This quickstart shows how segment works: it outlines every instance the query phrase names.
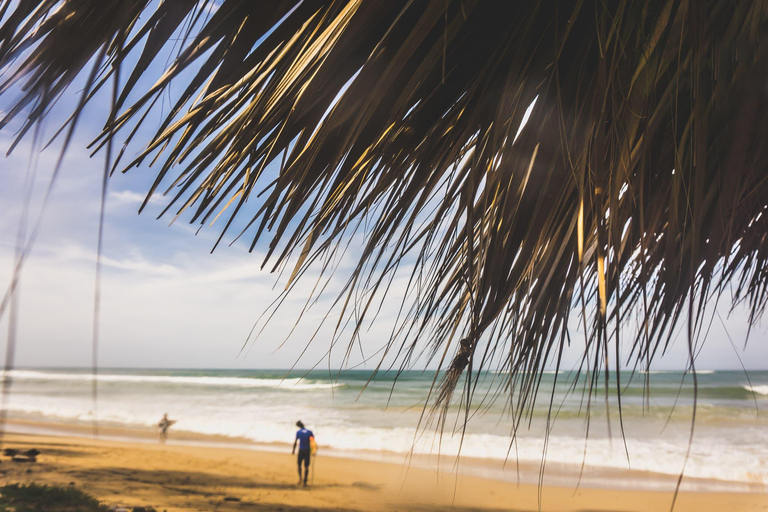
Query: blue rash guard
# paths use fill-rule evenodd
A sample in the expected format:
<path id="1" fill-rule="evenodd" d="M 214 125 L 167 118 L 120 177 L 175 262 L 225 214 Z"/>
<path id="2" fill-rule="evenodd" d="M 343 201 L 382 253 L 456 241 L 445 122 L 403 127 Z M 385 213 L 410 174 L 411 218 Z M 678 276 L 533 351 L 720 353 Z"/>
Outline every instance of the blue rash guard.
<path id="1" fill-rule="evenodd" d="M 312 431 L 305 428 L 301 428 L 296 434 L 296 439 L 299 440 L 299 450 L 310 450 L 310 439 L 313 435 Z"/>

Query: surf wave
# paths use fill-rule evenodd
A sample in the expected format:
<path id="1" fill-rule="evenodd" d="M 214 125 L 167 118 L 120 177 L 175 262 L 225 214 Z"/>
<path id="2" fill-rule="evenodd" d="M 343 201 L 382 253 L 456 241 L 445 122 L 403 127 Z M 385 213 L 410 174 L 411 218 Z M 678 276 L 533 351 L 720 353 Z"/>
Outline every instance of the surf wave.
<path id="1" fill-rule="evenodd" d="M 287 379 L 273 378 L 224 377 L 202 376 L 169 376 L 147 375 L 97 374 L 97 381 L 101 383 L 131 383 L 164 384 L 247 388 L 270 388 L 288 390 L 330 389 L 343 386 L 343 383 L 338 383 L 306 380 L 301 378 L 293 378 Z M 89 382 L 94 378 L 91 374 L 79 373 L 59 373 L 24 370 L 15 370 L 11 372 L 11 378 L 21 380 Z"/>
<path id="2" fill-rule="evenodd" d="M 755 393 L 761 395 L 768 395 L 768 385 L 753 385 L 755 386 L 744 385 L 743 388 L 751 393 Z"/>

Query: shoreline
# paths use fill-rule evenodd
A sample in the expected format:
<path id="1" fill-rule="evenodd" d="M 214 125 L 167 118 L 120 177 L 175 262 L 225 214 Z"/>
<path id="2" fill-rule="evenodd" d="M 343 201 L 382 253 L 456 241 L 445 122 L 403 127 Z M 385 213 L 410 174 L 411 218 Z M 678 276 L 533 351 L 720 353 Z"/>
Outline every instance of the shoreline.
<path id="1" fill-rule="evenodd" d="M 580 476 L 578 468 L 566 464 L 546 463 L 543 483 L 545 487 L 556 486 L 561 488 L 631 491 L 674 492 L 678 475 L 637 470 L 600 467 L 587 467 Z M 540 464 L 511 459 L 505 463 L 494 459 L 484 459 L 462 456 L 458 468 L 459 475 L 518 485 L 539 485 Z M 409 459 L 407 455 L 398 452 L 364 451 L 349 451 L 321 448 L 321 456 L 338 459 L 388 464 L 446 474 L 456 473 L 456 458 L 449 456 L 421 455 L 415 454 Z M 203 434 L 172 430 L 167 446 L 210 449 L 245 450 L 251 452 L 284 454 L 290 452 L 291 443 L 257 443 L 245 438 Z M 94 440 L 92 427 L 78 424 L 33 421 L 12 419 L 6 423 L 6 433 L 15 434 L 90 440 Z M 759 494 L 768 493 L 768 484 L 757 482 L 753 483 L 684 477 L 680 490 L 688 493 L 713 492 Z M 98 440 L 131 444 L 158 445 L 158 436 L 154 429 L 130 428 L 99 425 Z"/>
<path id="2" fill-rule="evenodd" d="M 80 437 L 6 433 L 3 445 L 20 449 L 37 448 L 41 453 L 36 464 L 11 463 L 4 457 L 0 467 L 1 483 L 31 483 L 73 486 L 94 496 L 106 504 L 127 507 L 152 507 L 169 512 L 259 510 L 263 511 L 306 512 L 313 510 L 350 512 L 400 510 L 427 512 L 451 508 L 457 512 L 544 511 L 560 512 L 593 511 L 647 512 L 670 509 L 673 495 L 672 491 L 620 490 L 516 484 L 462 474 L 438 474 L 428 469 L 413 466 L 405 472 L 402 466 L 393 463 L 319 456 L 313 464 L 317 473 L 308 489 L 296 486 L 296 458 L 288 453 L 265 451 L 88 439 Z M 681 512 L 706 510 L 765 511 L 768 506 L 766 493 L 684 492 L 679 493 L 674 511 Z"/>
<path id="3" fill-rule="evenodd" d="M 99 373 L 99 404 L 92 404 L 93 376 L 90 369 L 46 370 L 18 370 L 8 408 L 11 418 L 28 420 L 51 429 L 37 432 L 91 437 L 94 406 L 101 431 L 106 435 L 111 427 L 118 428 L 111 435 L 113 439 L 154 443 L 157 439 L 156 421 L 167 411 L 177 422 L 171 429 L 171 443 L 242 448 L 250 450 L 289 451 L 294 420 L 302 418 L 318 436 L 322 454 L 432 468 L 451 472 L 458 453 L 461 472 L 509 482 L 539 484 L 541 471 L 546 486 L 673 490 L 684 466 L 683 490 L 751 491 L 768 483 L 768 420 L 755 409 L 754 397 L 746 398 L 743 376 L 728 371 L 702 375 L 702 394 L 698 408 L 695 438 L 689 448 L 691 412 L 679 399 L 682 374 L 656 378 L 651 407 L 646 403 L 644 386 L 628 386 L 623 399 L 626 438 L 609 428 L 612 420 L 603 407 L 585 409 L 584 397 L 568 393 L 568 386 L 550 376 L 542 377 L 561 405 L 549 425 L 546 408 L 531 410 L 513 443 L 504 401 L 478 406 L 468 430 L 462 433 L 459 408 L 452 409 L 450 424 L 442 434 L 436 431 L 436 417 L 424 413 L 420 400 L 429 393 L 431 380 L 414 371 L 405 375 L 394 390 L 391 378 L 369 382 L 372 375 L 369 370 L 351 370 L 334 381 L 324 369 L 287 379 L 284 371 L 268 370 L 218 371 L 114 370 Z M 493 391 L 496 380 L 479 383 L 483 396 Z M 755 383 L 768 386 L 768 370 L 756 376 Z M 758 402 L 760 406 L 768 405 L 768 394 Z M 542 464 L 543 449 L 548 455 Z M 544 432 L 552 433 L 545 442 Z"/>

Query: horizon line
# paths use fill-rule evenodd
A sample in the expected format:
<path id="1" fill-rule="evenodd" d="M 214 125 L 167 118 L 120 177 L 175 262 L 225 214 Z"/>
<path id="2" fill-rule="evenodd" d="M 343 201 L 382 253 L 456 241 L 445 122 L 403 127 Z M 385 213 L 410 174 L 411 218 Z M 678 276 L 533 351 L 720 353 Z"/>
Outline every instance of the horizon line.
<path id="1" fill-rule="evenodd" d="M 352 368 L 333 368 L 329 369 L 305 368 L 264 367 L 260 368 L 216 367 L 181 366 L 175 367 L 151 366 L 103 366 L 98 368 L 97 374 L 101 370 L 192 370 L 209 371 L 213 370 L 224 371 L 275 371 L 296 372 L 323 371 L 336 373 L 340 372 L 363 371 L 385 373 L 394 371 L 425 372 L 446 371 L 428 368 L 414 368 L 403 370 L 398 369 Z M 54 366 L 19 365 L 7 369 L 13 370 L 92 370 L 91 366 L 72 366 L 68 365 Z M 706 372 L 727 371 L 741 372 L 768 371 L 768 367 L 763 368 L 696 368 L 696 373 Z M 683 369 L 660 368 L 648 370 L 652 372 L 694 373 Z M 546 368 L 541 372 L 575 373 L 577 370 Z M 621 373 L 646 373 L 645 369 L 620 368 Z M 483 372 L 496 373 L 510 373 L 506 369 L 484 369 Z M 616 369 L 608 369 L 612 374 Z"/>

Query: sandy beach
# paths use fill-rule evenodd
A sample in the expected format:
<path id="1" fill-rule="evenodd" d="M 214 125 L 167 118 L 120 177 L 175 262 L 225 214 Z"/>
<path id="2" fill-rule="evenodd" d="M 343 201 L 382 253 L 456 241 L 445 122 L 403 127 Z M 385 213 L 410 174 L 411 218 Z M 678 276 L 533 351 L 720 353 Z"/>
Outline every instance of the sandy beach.
<path id="1" fill-rule="evenodd" d="M 546 511 L 648 511 L 669 510 L 672 492 L 545 486 L 539 491 L 537 486 L 442 472 L 418 467 L 405 468 L 400 464 L 319 455 L 315 461 L 316 477 L 309 488 L 298 487 L 294 460 L 288 446 L 284 452 L 205 446 L 191 444 L 151 444 L 145 439 L 130 441 L 85 438 L 72 435 L 51 435 L 8 433 L 2 446 L 25 449 L 34 447 L 42 452 L 35 464 L 12 463 L 5 457 L 0 466 L 1 483 L 50 483 L 76 486 L 107 504 L 127 507 L 150 506 L 159 511 L 244 510 L 306 511 L 313 510 L 365 511 L 404 510 L 421 511 L 453 509 L 459 511 L 534 511 L 540 509 Z M 686 492 L 679 495 L 675 511 L 768 511 L 768 494 L 761 492 Z"/>

